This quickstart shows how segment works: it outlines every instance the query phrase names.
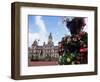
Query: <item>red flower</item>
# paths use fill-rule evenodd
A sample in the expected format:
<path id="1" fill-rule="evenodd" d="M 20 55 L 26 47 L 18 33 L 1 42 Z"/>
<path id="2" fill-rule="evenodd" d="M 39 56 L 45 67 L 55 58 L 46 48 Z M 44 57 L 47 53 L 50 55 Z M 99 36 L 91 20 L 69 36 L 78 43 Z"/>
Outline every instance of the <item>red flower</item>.
<path id="1" fill-rule="evenodd" d="M 86 52 L 87 50 L 87 48 L 82 48 L 81 47 L 80 52 Z"/>

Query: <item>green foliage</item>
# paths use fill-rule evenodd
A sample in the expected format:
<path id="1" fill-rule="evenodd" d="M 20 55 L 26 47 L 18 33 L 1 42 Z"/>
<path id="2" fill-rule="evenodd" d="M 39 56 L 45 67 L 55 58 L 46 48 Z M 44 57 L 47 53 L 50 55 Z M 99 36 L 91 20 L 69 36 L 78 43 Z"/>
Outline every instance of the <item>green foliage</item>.
<path id="1" fill-rule="evenodd" d="M 86 32 L 80 32 L 79 34 L 68 36 L 63 37 L 61 43 L 60 41 L 59 52 L 60 57 L 59 60 L 59 64 L 62 65 L 77 64 L 82 63 L 83 64 L 87 63 L 87 46 L 88 48 L 87 44 L 88 40 L 87 36 L 88 36 Z"/>
<path id="2" fill-rule="evenodd" d="M 59 60 L 59 64 L 61 65 L 65 65 L 72 64 L 74 59 L 74 57 L 73 53 L 64 53 L 62 57 L 61 55 L 61 58 Z"/>

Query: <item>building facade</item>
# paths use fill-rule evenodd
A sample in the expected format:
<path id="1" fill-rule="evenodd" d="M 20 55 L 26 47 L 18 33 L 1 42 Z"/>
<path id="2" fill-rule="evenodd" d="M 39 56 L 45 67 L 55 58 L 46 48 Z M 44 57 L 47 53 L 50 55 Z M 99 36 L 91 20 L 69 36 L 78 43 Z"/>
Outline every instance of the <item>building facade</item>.
<path id="1" fill-rule="evenodd" d="M 35 40 L 32 45 L 31 48 L 28 48 L 29 59 L 34 60 L 32 61 L 37 60 L 58 60 L 59 56 L 58 51 L 58 46 L 54 46 L 53 37 L 52 39 L 52 35 L 51 32 L 49 36 L 48 37 L 48 41 L 46 45 L 45 41 L 42 46 L 40 46 L 38 45 L 38 41 Z"/>

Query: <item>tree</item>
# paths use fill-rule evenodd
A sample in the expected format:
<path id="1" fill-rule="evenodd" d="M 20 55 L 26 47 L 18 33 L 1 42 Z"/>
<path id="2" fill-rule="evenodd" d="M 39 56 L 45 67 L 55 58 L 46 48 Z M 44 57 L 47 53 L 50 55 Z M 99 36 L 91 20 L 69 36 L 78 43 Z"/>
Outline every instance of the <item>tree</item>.
<path id="1" fill-rule="evenodd" d="M 59 64 L 61 65 L 76 64 L 83 64 L 87 63 L 87 43 L 88 37 L 86 36 L 88 36 L 87 32 L 84 32 L 83 29 L 85 25 L 86 25 L 83 17 L 75 17 L 71 20 L 65 19 L 65 23 L 66 27 L 70 30 L 71 36 L 66 36 L 62 38 L 61 42 L 59 42 L 60 46 L 59 47 L 59 56 L 60 54 L 59 60 Z"/>

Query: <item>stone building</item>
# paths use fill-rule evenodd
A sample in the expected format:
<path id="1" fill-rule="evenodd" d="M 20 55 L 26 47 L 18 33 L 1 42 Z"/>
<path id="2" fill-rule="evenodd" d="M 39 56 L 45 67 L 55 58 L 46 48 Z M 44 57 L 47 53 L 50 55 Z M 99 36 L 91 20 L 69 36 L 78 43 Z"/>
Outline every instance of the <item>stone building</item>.
<path id="1" fill-rule="evenodd" d="M 48 41 L 46 45 L 45 41 L 42 46 L 38 45 L 38 42 L 35 40 L 32 45 L 31 48 L 28 48 L 29 59 L 34 60 L 32 61 L 37 60 L 58 60 L 59 56 L 58 51 L 58 46 L 54 46 L 53 37 L 52 39 L 52 35 L 51 32 L 49 36 L 48 37 Z"/>

